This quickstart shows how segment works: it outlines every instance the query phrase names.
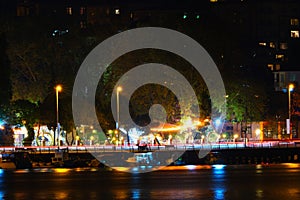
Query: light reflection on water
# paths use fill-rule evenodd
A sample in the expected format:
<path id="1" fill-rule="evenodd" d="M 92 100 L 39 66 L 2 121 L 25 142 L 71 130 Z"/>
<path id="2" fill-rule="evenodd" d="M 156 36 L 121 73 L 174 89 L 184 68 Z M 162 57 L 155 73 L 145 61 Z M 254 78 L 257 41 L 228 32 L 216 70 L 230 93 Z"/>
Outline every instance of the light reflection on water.
<path id="1" fill-rule="evenodd" d="M 283 164 L 279 165 L 251 165 L 229 166 L 223 165 L 201 166 L 187 166 L 166 168 L 161 171 L 139 174 L 134 174 L 111 171 L 104 171 L 100 169 L 82 168 L 73 169 L 61 168 L 45 168 L 29 170 L 6 170 L 0 169 L 0 199 L 43 199 L 48 200 L 55 199 L 59 200 L 68 199 L 82 199 L 86 200 L 99 199 L 108 199 L 125 200 L 129 199 L 138 200 L 151 199 L 170 200 L 185 199 L 189 200 L 200 199 L 212 199 L 216 200 L 231 199 L 300 199 L 300 165 L 290 164 Z"/>
<path id="2" fill-rule="evenodd" d="M 225 170 L 226 165 L 213 165 L 212 168 L 213 181 L 215 181 L 214 187 L 212 188 L 214 192 L 214 199 L 218 200 L 222 200 L 225 199 L 226 186 L 225 183 L 226 181 L 224 179 L 226 171 Z"/>

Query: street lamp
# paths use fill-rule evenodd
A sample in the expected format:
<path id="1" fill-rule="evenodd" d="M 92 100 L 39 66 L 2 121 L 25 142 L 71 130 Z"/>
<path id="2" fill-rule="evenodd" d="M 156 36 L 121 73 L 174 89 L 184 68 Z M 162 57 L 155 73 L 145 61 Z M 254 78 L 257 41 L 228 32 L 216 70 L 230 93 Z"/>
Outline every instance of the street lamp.
<path id="1" fill-rule="evenodd" d="M 118 131 L 118 141 L 120 137 L 119 129 L 120 115 L 120 107 L 119 98 L 119 94 L 122 90 L 122 87 L 120 86 L 118 86 L 116 91 L 117 101 L 117 115 L 116 128 Z"/>
<path id="2" fill-rule="evenodd" d="M 59 117 L 59 113 L 58 98 L 58 93 L 62 91 L 62 87 L 61 85 L 57 85 L 55 88 L 56 92 L 56 113 L 57 127 L 58 147 L 60 146 L 60 142 L 59 138 L 60 139 L 59 135 L 60 131 Z M 54 141 L 54 146 L 55 144 L 55 139 Z"/>
<path id="3" fill-rule="evenodd" d="M 122 87 L 118 86 L 116 91 L 117 99 L 117 115 L 116 128 L 118 131 L 119 127 L 120 114 L 119 111 L 120 113 L 119 109 L 120 111 L 119 98 L 119 94 L 122 90 Z"/>
<path id="4" fill-rule="evenodd" d="M 288 113 L 287 128 L 287 134 L 290 134 L 290 139 L 292 139 L 291 126 L 290 127 L 291 115 L 291 91 L 293 91 L 294 87 L 294 85 L 293 84 L 289 84 L 288 89 Z"/>

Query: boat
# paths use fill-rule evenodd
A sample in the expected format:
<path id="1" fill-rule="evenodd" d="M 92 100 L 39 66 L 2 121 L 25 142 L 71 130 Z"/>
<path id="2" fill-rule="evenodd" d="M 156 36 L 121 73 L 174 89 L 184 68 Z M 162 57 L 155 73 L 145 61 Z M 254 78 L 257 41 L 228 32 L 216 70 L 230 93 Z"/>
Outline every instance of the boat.
<path id="1" fill-rule="evenodd" d="M 59 149 L 55 151 L 55 156 L 51 158 L 51 164 L 55 167 L 63 167 L 67 168 L 82 167 L 87 167 L 88 165 L 87 161 L 83 159 L 78 158 L 72 158 L 69 156 L 68 149 Z"/>

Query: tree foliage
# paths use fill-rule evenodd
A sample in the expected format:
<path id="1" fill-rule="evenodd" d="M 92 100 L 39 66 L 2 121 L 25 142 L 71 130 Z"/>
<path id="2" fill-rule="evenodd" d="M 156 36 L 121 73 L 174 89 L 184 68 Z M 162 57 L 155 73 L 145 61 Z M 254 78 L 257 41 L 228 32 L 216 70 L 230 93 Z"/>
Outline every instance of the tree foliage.
<path id="1" fill-rule="evenodd" d="M 0 70 L 1 74 L 0 83 L 0 108 L 8 104 L 11 98 L 11 84 L 10 80 L 11 68 L 11 64 L 8 57 L 7 52 L 7 43 L 5 33 L 0 33 Z"/>
<path id="2" fill-rule="evenodd" d="M 59 83 L 63 85 L 63 90 L 59 95 L 60 120 L 65 130 L 70 131 L 75 127 L 72 118 L 71 98 L 73 85 L 77 71 L 85 57 L 94 47 L 105 39 L 121 31 L 134 27 L 154 26 L 172 28 L 188 35 L 200 43 L 212 57 L 221 72 L 225 84 L 227 95 L 227 119 L 239 121 L 246 120 L 260 120 L 266 117 L 270 88 L 266 86 L 272 84 L 270 80 L 263 77 L 269 73 L 254 65 L 253 61 L 243 41 L 247 40 L 241 30 L 233 26 L 229 27 L 225 20 L 211 13 L 201 20 L 184 20 L 176 14 L 170 14 L 157 17 L 148 17 L 125 23 L 117 19 L 111 19 L 101 24 L 89 25 L 87 29 L 81 30 L 76 22 L 66 20 L 64 24 L 61 19 L 35 18 L 25 18 L 6 22 L 1 25 L 8 36 L 8 45 L 5 44 L 5 35 L 0 36 L 0 66 L 7 75 L 1 81 L 0 100 L 10 98 L 10 80 L 12 85 L 12 94 L 13 100 L 9 115 L 20 113 L 18 120 L 25 120 L 28 128 L 32 128 L 33 123 L 40 122 L 45 123 L 51 127 L 55 127 L 55 85 Z M 146 49 L 148 50 L 132 52 L 119 58 L 109 66 L 99 82 L 96 98 L 98 120 L 105 129 L 110 129 L 115 126 L 110 107 L 110 98 L 114 87 L 119 78 L 129 70 L 136 66 L 147 63 L 161 63 L 177 69 L 191 84 L 197 95 L 202 119 L 209 116 L 211 111 L 211 102 L 206 85 L 202 78 L 186 60 L 168 52 Z M 176 121 L 173 116 L 181 112 L 177 105 L 176 97 L 171 91 L 164 87 L 151 85 L 139 88 L 130 99 L 132 116 L 138 120 L 143 121 L 147 116 L 149 108 L 154 103 L 162 103 L 167 111 L 169 122 Z M 63 31 L 64 34 L 53 35 L 54 30 Z M 10 61 L 12 73 L 9 75 Z M 146 117 L 141 120 L 141 115 Z"/>

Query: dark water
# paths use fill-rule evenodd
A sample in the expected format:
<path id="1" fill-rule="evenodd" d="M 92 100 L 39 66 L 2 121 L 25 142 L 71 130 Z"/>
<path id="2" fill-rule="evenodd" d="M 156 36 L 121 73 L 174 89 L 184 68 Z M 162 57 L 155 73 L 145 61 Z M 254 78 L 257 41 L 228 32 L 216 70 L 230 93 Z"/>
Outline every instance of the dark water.
<path id="1" fill-rule="evenodd" d="M 104 171 L 93 169 L 45 169 L 23 170 L 0 170 L 0 199 L 43 199 L 47 200 L 54 199 L 68 199 L 81 200 L 102 199 L 106 200 L 113 199 L 133 199 L 137 200 L 142 199 L 157 199 L 161 200 L 186 199 L 261 199 L 300 199 L 300 165 L 294 164 L 281 164 L 279 165 L 269 165 L 263 166 L 259 165 L 245 166 L 224 166 L 220 165 L 210 166 L 204 166 L 199 169 L 189 170 L 179 170 L 182 168 L 175 168 L 178 170 L 166 170 L 140 174 L 131 174 L 112 171 Z"/>

